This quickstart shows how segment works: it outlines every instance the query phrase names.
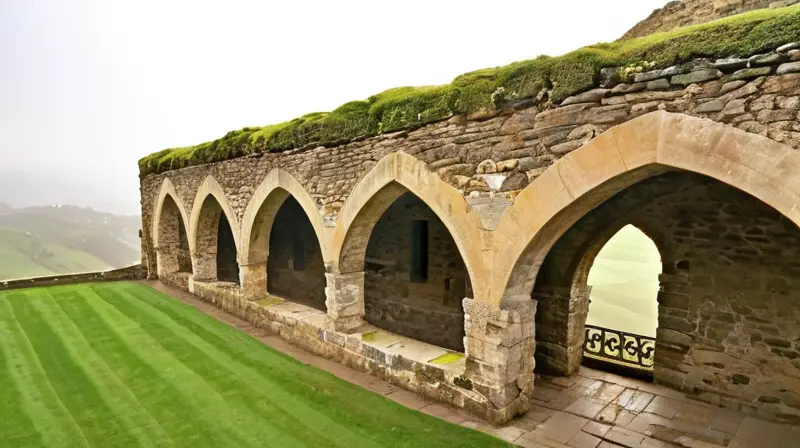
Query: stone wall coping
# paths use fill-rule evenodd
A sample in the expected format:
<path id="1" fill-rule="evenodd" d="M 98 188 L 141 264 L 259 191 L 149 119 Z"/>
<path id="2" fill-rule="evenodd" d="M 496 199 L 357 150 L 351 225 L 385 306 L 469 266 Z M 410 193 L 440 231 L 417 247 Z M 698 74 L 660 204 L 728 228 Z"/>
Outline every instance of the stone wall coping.
<path id="1" fill-rule="evenodd" d="M 0 281 L 0 291 L 27 288 L 75 284 L 105 281 L 116 281 L 137 280 L 144 279 L 146 275 L 144 268 L 141 264 L 137 264 L 123 268 L 105 271 L 97 271 L 93 272 L 36 277 Z"/>

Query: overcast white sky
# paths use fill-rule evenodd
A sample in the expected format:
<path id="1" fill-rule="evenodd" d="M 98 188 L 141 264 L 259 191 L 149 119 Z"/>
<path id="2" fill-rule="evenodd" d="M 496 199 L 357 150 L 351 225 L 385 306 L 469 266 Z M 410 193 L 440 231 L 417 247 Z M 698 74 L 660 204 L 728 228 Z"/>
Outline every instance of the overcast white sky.
<path id="1" fill-rule="evenodd" d="M 0 0 L 0 178 L 0 201 L 14 203 L 22 192 L 9 190 L 9 178 L 18 186 L 28 178 L 32 186 L 25 196 L 27 202 L 70 202 L 115 212 L 139 213 L 138 158 L 168 147 L 190 145 L 220 137 L 231 129 L 283 121 L 309 112 L 331 110 L 349 100 L 360 99 L 394 86 L 442 84 L 469 70 L 506 64 L 541 54 L 558 55 L 587 44 L 616 39 L 666 0 L 458 1 L 443 0 L 367 1 L 341 0 L 245 1 L 159 0 Z"/>

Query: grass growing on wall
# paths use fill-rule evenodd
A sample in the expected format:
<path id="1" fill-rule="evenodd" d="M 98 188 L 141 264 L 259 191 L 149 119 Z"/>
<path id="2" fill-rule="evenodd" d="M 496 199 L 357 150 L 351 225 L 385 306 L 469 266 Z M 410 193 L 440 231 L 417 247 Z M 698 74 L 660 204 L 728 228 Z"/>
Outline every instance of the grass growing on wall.
<path id="1" fill-rule="evenodd" d="M 707 23 L 654 34 L 645 37 L 588 46 L 558 57 L 543 56 L 499 67 L 479 70 L 458 76 L 450 85 L 394 88 L 360 101 L 349 102 L 329 113 L 313 113 L 284 123 L 229 132 L 222 138 L 190 147 L 169 149 L 152 154 L 139 161 L 141 176 L 184 167 L 234 158 L 255 152 L 281 151 L 313 145 L 332 146 L 363 137 L 417 127 L 458 114 L 466 114 L 494 109 L 498 102 L 531 98 L 544 89 L 549 89 L 549 99 L 558 102 L 569 96 L 593 87 L 602 68 L 629 66 L 635 71 L 664 67 L 702 57 L 746 56 L 773 49 L 783 44 L 800 40 L 800 4 L 783 8 L 758 10 Z"/>
<path id="2" fill-rule="evenodd" d="M 257 340 L 147 286 L 133 283 L 107 283 L 20 290 L 0 294 L 0 438 L 7 447 L 265 447 L 436 447 L 449 446 L 480 447 L 509 446 L 497 439 L 407 408 L 273 350 Z"/>

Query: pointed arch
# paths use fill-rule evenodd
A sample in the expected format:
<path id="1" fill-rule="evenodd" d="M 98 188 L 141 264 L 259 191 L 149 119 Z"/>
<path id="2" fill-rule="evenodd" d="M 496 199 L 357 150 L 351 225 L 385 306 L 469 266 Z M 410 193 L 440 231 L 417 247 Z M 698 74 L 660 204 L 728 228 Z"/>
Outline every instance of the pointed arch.
<path id="1" fill-rule="evenodd" d="M 169 178 L 164 178 L 158 197 L 154 205 L 151 232 L 153 245 L 156 249 L 156 270 L 158 277 L 178 272 L 191 272 L 191 257 L 188 245 L 189 237 L 187 227 L 188 220 L 184 205 L 177 194 L 173 184 Z"/>
<path id="2" fill-rule="evenodd" d="M 241 237 L 241 257 L 243 265 L 265 262 L 267 257 L 267 249 L 273 222 L 278 211 L 285 200 L 291 195 L 299 203 L 312 225 L 320 245 L 324 261 L 330 260 L 330 242 L 332 230 L 325 227 L 320 213 L 313 199 L 295 177 L 285 170 L 275 168 L 270 171 L 256 189 L 245 210 L 242 218 Z"/>
<path id="3" fill-rule="evenodd" d="M 239 231 L 240 227 L 239 222 L 228 201 L 223 189 L 213 176 L 209 175 L 204 180 L 198 189 L 193 205 L 189 229 L 190 235 L 190 246 L 193 253 L 196 251 L 198 225 L 205 200 L 210 196 L 214 198 L 224 214 L 230 225 L 233 232 L 236 245 L 237 252 L 239 252 L 240 244 Z"/>
<path id="4" fill-rule="evenodd" d="M 159 224 L 165 199 L 169 196 L 176 204 L 180 213 L 181 219 L 188 232 L 188 225 L 189 221 L 186 209 L 177 193 L 173 183 L 170 179 L 165 177 L 163 181 L 156 201 L 153 208 L 152 229 L 151 233 L 154 246 L 158 248 L 159 228 Z"/>
<path id="5" fill-rule="evenodd" d="M 528 300 L 544 257 L 557 239 L 584 214 L 626 187 L 657 174 L 676 169 L 706 175 L 747 193 L 775 209 L 796 224 L 800 223 L 800 178 L 791 174 L 800 172 L 800 153 L 778 142 L 713 121 L 680 114 L 656 111 L 611 128 L 587 144 L 567 155 L 546 170 L 517 196 L 515 202 L 502 217 L 497 228 L 499 245 L 494 252 L 491 302 Z"/>
<path id="6" fill-rule="evenodd" d="M 484 278 L 481 245 L 481 227 L 479 218 L 469 207 L 464 198 L 456 189 L 445 182 L 434 172 L 430 171 L 426 164 L 403 152 L 395 152 L 385 156 L 362 178 L 347 199 L 338 217 L 333 242 L 333 266 L 339 273 L 349 273 L 363 270 L 366 248 L 372 229 L 388 207 L 404 193 L 410 192 L 424 202 L 442 222 L 453 238 L 466 266 L 467 273 L 473 285 L 481 284 Z"/>
<path id="7" fill-rule="evenodd" d="M 191 214 L 190 235 L 190 243 L 194 276 L 196 281 L 213 281 L 240 282 L 239 261 L 240 254 L 239 223 L 220 185 L 212 176 L 207 176 L 198 189 Z"/>

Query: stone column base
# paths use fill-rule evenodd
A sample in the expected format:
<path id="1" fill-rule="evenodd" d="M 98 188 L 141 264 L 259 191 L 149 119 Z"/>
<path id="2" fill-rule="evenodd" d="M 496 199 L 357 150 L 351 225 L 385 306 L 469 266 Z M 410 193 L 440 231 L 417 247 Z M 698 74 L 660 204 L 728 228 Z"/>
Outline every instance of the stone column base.
<path id="1" fill-rule="evenodd" d="M 254 300 L 262 298 L 267 295 L 267 263 L 264 261 L 239 266 L 241 291 L 242 297 L 248 300 Z"/>
<path id="2" fill-rule="evenodd" d="M 539 315 L 536 328 L 537 351 L 536 356 L 538 365 L 541 371 L 552 374 L 567 376 L 577 371 L 581 365 L 585 335 L 585 324 L 588 312 L 590 288 L 549 288 L 539 291 L 535 291 L 533 299 L 537 304 Z"/>
<path id="3" fill-rule="evenodd" d="M 364 324 L 363 317 L 365 313 L 364 296 L 364 271 L 352 273 L 342 274 L 326 273 L 327 285 L 325 289 L 327 313 L 332 320 L 336 331 L 349 332 Z"/>
<path id="4" fill-rule="evenodd" d="M 474 390 L 487 399 L 484 403 L 475 403 L 468 406 L 470 411 L 480 414 L 494 423 L 504 423 L 528 410 L 530 398 L 533 392 L 535 343 L 533 338 L 534 330 L 535 302 L 528 300 L 516 302 L 502 307 L 474 299 L 463 299 L 465 315 L 465 324 L 466 376 L 472 383 Z"/>

